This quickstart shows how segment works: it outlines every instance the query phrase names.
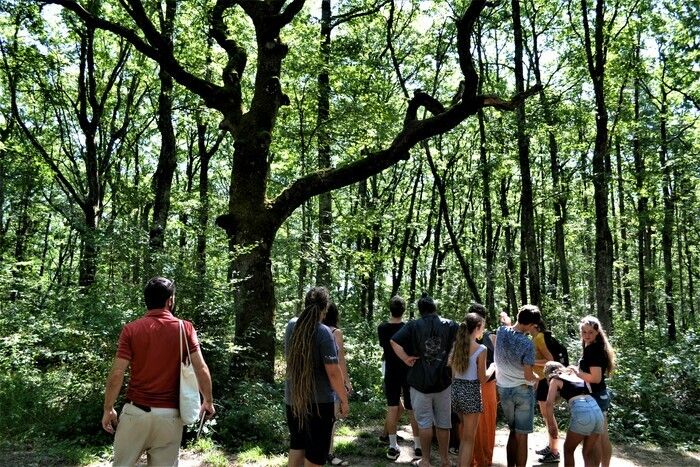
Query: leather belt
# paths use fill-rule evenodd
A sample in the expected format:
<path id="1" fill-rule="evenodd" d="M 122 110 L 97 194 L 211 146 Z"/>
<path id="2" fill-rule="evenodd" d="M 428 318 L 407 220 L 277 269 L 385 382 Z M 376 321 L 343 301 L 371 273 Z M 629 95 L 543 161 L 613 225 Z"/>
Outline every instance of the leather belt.
<path id="1" fill-rule="evenodd" d="M 134 406 L 146 412 L 151 412 L 151 407 L 138 404 L 132 401 L 127 401 L 127 403 L 129 403 Z"/>

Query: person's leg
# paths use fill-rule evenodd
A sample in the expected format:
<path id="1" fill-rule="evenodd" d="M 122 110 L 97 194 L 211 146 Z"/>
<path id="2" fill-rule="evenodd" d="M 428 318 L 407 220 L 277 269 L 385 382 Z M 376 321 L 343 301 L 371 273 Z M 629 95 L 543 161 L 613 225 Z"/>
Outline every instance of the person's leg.
<path id="1" fill-rule="evenodd" d="M 303 429 L 305 433 L 305 466 L 320 465 L 324 465 L 328 458 L 330 450 L 331 436 L 335 418 L 335 410 L 334 403 L 318 403 L 318 413 L 315 406 L 311 408 L 311 414 L 308 418 L 308 423 L 306 423 Z M 338 465 L 347 465 L 347 463 L 343 463 Z"/>
<path id="2" fill-rule="evenodd" d="M 419 430 L 419 434 L 422 454 L 420 464 L 421 467 L 428 467 L 430 464 L 430 455 L 433 432 L 434 417 L 433 412 L 433 400 L 431 395 L 422 393 L 414 388 L 410 388 L 410 396 L 414 414 Z"/>
<path id="3" fill-rule="evenodd" d="M 533 431 L 534 408 L 535 398 L 534 389 L 530 386 L 519 386 L 513 391 L 514 409 L 514 420 L 515 440 L 516 444 L 515 451 L 515 462 L 517 466 L 523 466 L 527 463 L 528 434 Z"/>
<path id="4" fill-rule="evenodd" d="M 601 455 L 601 463 L 602 467 L 609 467 L 612 454 L 612 446 L 609 437 L 607 418 L 607 412 L 603 412 L 603 431 L 600 437 Z"/>
<path id="5" fill-rule="evenodd" d="M 585 437 L 582 435 L 568 430 L 566 437 L 564 445 L 564 463 L 565 467 L 574 467 L 574 452 L 577 447 Z"/>
<path id="6" fill-rule="evenodd" d="M 583 441 L 583 448 L 582 452 L 584 460 L 585 467 L 596 467 L 600 465 L 600 458 L 599 453 L 598 446 L 600 439 L 600 435 L 596 433 L 590 435 L 585 437 Z"/>
<path id="7" fill-rule="evenodd" d="M 451 396 L 452 388 L 449 387 L 438 393 L 432 394 L 433 398 L 433 403 L 434 417 L 440 457 L 442 466 L 450 466 L 451 462 L 449 458 L 449 448 L 450 430 L 452 426 L 451 421 L 452 408 L 451 407 Z"/>
<path id="8" fill-rule="evenodd" d="M 480 413 L 470 413 L 468 414 L 460 414 L 460 419 L 462 428 L 461 433 L 459 453 L 459 461 L 458 466 L 467 467 L 472 464 L 474 444 L 475 437 L 479 421 Z"/>
<path id="9" fill-rule="evenodd" d="M 305 459 L 305 436 L 299 424 L 299 420 L 294 416 L 290 405 L 286 405 L 286 415 L 288 430 L 290 434 L 290 439 L 288 459 L 288 467 L 299 467 L 304 465 Z"/>
<path id="10" fill-rule="evenodd" d="M 151 418 L 150 414 L 128 403 L 124 405 L 119 418 L 119 423 L 115 434 L 113 464 L 115 466 L 132 466 L 136 464 L 144 450 L 146 441 L 151 429 Z"/>
<path id="11" fill-rule="evenodd" d="M 559 455 L 559 439 L 558 426 L 553 411 L 548 409 L 546 402 L 538 401 L 540 411 L 549 435 L 549 447 L 552 453 Z"/>
<path id="12" fill-rule="evenodd" d="M 517 454 L 516 434 L 514 430 L 510 430 L 508 439 L 506 447 L 507 451 L 507 463 L 508 467 L 516 466 Z"/>
<path id="13" fill-rule="evenodd" d="M 334 404 L 334 412 L 333 423 L 331 429 L 330 442 L 328 458 L 331 459 L 335 457 L 333 453 L 334 453 L 334 439 L 337 426 L 337 421 L 340 411 L 340 404 L 338 400 Z"/>
<path id="14" fill-rule="evenodd" d="M 474 451 L 472 465 L 474 467 L 486 467 L 491 465 L 491 463 L 495 441 L 497 407 L 496 386 L 495 380 L 481 385 L 483 407 L 483 411 L 480 415 L 474 442 Z"/>
<path id="15" fill-rule="evenodd" d="M 288 467 L 299 467 L 305 464 L 305 450 L 294 449 L 290 449 L 288 456 Z"/>
<path id="16" fill-rule="evenodd" d="M 182 437 L 183 429 L 183 424 L 177 409 L 162 409 L 152 408 L 152 429 L 147 444 L 148 465 L 161 466 L 178 466 L 179 449 Z"/>

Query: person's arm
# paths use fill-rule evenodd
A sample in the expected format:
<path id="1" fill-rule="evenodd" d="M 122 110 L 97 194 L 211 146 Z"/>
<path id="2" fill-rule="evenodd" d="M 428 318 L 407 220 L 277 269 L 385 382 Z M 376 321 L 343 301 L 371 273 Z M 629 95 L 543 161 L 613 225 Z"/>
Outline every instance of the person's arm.
<path id="1" fill-rule="evenodd" d="M 407 354 L 402 346 L 392 339 L 390 342 L 393 349 L 396 354 L 407 366 L 412 367 L 419 358 L 420 357 L 414 356 L 410 356 Z"/>
<path id="2" fill-rule="evenodd" d="M 352 385 L 350 380 L 349 375 L 346 358 L 346 352 L 344 346 L 344 337 L 342 331 L 337 327 L 336 330 L 333 334 L 334 335 L 336 344 L 338 348 L 338 354 L 339 364 L 343 378 L 345 387 L 348 393 L 352 392 Z"/>
<path id="3" fill-rule="evenodd" d="M 325 363 L 324 366 L 332 388 L 338 396 L 340 403 L 340 414 L 341 418 L 347 417 L 349 413 L 349 408 L 347 392 L 343 383 L 343 376 L 340 368 L 337 363 Z"/>
<path id="4" fill-rule="evenodd" d="M 207 418 L 212 418 L 215 413 L 212 390 L 212 382 L 210 372 L 206 363 L 201 353 L 201 350 L 190 354 L 190 357 L 193 367 L 199 388 L 199 390 L 203 397 L 203 401 L 200 410 L 200 417 L 203 412 L 207 412 Z"/>
<path id="5" fill-rule="evenodd" d="M 590 384 L 597 384 L 601 382 L 602 378 L 602 367 L 597 366 L 593 366 L 589 368 L 589 372 L 582 371 L 580 370 L 576 370 L 576 375 L 580 378 L 586 382 Z"/>
<path id="6" fill-rule="evenodd" d="M 113 434 L 118 423 L 118 416 L 114 407 L 122 386 L 125 372 L 130 362 L 127 360 L 119 357 L 115 357 L 111 370 L 106 382 L 103 409 L 102 426 L 105 431 Z"/>
<path id="7" fill-rule="evenodd" d="M 547 362 L 555 360 L 554 359 L 551 353 L 548 349 L 545 341 L 543 337 L 539 338 L 540 335 L 544 336 L 542 332 L 538 335 L 538 339 L 533 339 L 536 349 L 545 359 L 539 359 L 535 361 L 535 364 L 539 366 L 544 366 Z"/>
<path id="8" fill-rule="evenodd" d="M 555 438 L 558 436 L 557 426 L 556 422 L 554 418 L 554 404 L 557 398 L 559 390 L 562 388 L 563 382 L 555 378 L 551 378 L 549 382 L 549 386 L 546 403 L 547 410 L 548 416 L 547 425 L 549 432 L 550 437 Z"/>
<path id="9" fill-rule="evenodd" d="M 477 373 L 479 382 L 483 384 L 488 380 L 491 374 L 487 374 L 486 369 L 486 359 L 488 350 L 484 349 L 479 355 L 477 359 Z"/>
<path id="10" fill-rule="evenodd" d="M 532 370 L 532 365 L 529 365 L 525 364 L 524 367 L 524 378 L 528 381 L 534 382 L 539 380 L 539 379 L 534 373 Z"/>

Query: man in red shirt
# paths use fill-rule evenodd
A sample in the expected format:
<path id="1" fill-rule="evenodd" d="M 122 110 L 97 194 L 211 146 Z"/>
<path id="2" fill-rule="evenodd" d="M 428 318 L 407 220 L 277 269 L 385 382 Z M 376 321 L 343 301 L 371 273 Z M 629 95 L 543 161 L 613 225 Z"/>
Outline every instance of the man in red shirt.
<path id="1" fill-rule="evenodd" d="M 106 384 L 102 425 L 108 433 L 115 433 L 113 465 L 134 465 L 145 450 L 148 456 L 148 465 L 169 466 L 177 465 L 183 425 L 179 412 L 180 339 L 179 320 L 172 315 L 175 305 L 174 282 L 162 277 L 156 277 L 148 281 L 144 291 L 147 313 L 141 318 L 125 325 L 122 330 L 115 359 Z M 185 332 L 191 355 L 191 360 L 203 399 L 201 410 L 211 417 L 216 412 L 213 403 L 211 375 L 201 354 L 195 329 L 189 321 L 183 321 Z M 125 371 L 130 366 L 131 374 L 126 396 L 127 402 L 118 418 L 114 405 L 121 389 Z"/>

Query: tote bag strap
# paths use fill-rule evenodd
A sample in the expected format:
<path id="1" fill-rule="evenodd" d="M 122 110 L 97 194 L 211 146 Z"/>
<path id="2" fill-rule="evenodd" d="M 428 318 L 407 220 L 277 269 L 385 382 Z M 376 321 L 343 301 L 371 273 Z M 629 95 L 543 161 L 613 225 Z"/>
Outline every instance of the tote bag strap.
<path id="1" fill-rule="evenodd" d="M 179 320 L 180 337 L 179 341 L 180 357 L 180 362 L 183 363 L 183 358 L 182 343 L 184 339 L 186 347 L 187 353 L 187 364 L 191 363 L 191 357 L 188 340 L 184 328 L 184 324 L 182 320 Z"/>

